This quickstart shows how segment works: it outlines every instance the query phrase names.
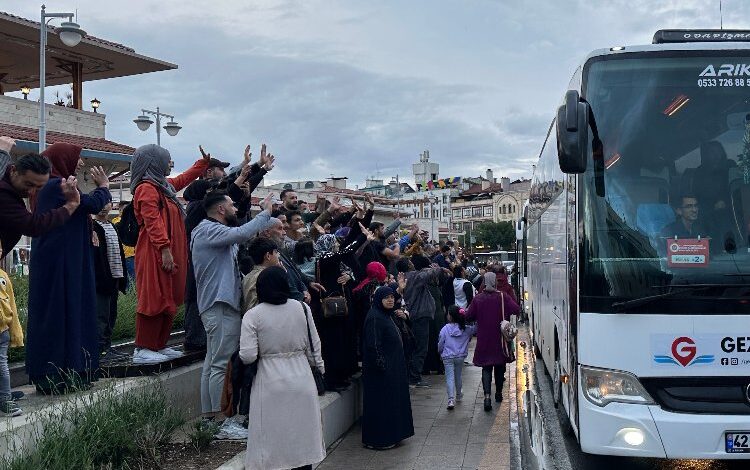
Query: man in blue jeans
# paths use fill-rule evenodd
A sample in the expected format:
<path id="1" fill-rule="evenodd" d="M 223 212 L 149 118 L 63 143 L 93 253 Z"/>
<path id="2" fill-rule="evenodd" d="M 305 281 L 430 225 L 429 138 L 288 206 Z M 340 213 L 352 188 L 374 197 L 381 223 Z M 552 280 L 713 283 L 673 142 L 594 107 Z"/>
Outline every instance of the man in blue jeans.
<path id="1" fill-rule="evenodd" d="M 422 380 L 421 372 L 427 355 L 430 326 L 435 314 L 435 302 L 428 288 L 428 283 L 436 280 L 443 272 L 442 268 L 432 267 L 429 259 L 421 255 L 414 255 L 411 259 L 401 258 L 397 263 L 397 270 L 406 275 L 407 283 L 403 297 L 410 317 L 415 338 L 415 346 L 409 367 L 409 381 L 411 387 L 429 387 L 429 384 Z"/>

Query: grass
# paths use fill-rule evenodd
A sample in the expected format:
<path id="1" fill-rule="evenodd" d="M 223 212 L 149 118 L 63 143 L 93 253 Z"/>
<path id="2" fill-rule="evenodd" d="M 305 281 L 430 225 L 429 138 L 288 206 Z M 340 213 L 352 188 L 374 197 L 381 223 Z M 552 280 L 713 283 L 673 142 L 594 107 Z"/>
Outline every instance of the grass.
<path id="1" fill-rule="evenodd" d="M 126 294 L 120 294 L 118 298 L 118 313 L 116 323 L 113 329 L 112 340 L 114 343 L 122 341 L 132 340 L 135 336 L 135 323 L 137 298 L 133 283 L 131 283 L 131 287 Z M 28 313 L 28 276 L 14 275 L 10 275 L 13 286 L 19 318 L 25 332 Z M 25 357 L 25 352 L 24 348 L 11 348 L 9 351 L 9 363 L 23 361 Z M 181 306 L 178 310 L 173 326 L 173 330 L 177 330 L 182 328 L 184 321 L 184 307 Z M 96 328 L 96 324 L 92 324 L 92 328 Z"/>
<path id="2" fill-rule="evenodd" d="M 33 449 L 13 449 L 5 456 L 0 457 L 0 467 L 10 470 L 45 469 L 63 469 L 92 470 L 120 468 L 133 469 L 159 462 L 159 447 L 168 442 L 172 433 L 186 422 L 184 414 L 171 403 L 159 382 L 153 380 L 134 390 L 118 394 L 114 380 L 96 393 L 73 396 L 62 402 L 58 408 L 39 413 L 42 426 L 35 427 L 37 441 Z"/>
<path id="3" fill-rule="evenodd" d="M 219 425 L 217 423 L 210 421 L 198 420 L 192 424 L 191 430 L 188 434 L 189 442 L 198 453 L 200 453 L 207 449 L 214 439 L 219 429 Z"/>

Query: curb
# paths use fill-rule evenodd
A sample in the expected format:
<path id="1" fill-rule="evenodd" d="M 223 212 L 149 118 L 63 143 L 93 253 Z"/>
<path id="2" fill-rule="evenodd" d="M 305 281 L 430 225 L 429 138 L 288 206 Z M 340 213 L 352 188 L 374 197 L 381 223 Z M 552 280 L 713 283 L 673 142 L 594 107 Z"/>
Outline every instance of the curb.
<path id="1" fill-rule="evenodd" d="M 517 372 L 516 362 L 510 363 L 509 378 L 509 387 L 510 409 L 509 431 L 510 453 L 510 468 L 522 470 L 521 447 L 519 421 L 519 417 L 520 411 L 518 407 Z M 516 339 L 516 351 L 519 351 L 518 339 Z"/>

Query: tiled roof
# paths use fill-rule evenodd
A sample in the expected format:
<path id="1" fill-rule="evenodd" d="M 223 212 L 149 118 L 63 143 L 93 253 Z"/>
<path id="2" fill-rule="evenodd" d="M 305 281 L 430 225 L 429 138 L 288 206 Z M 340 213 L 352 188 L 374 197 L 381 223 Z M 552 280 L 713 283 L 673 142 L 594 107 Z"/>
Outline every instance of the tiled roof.
<path id="1" fill-rule="evenodd" d="M 135 50 L 121 44 L 109 41 L 86 34 L 85 38 L 86 40 L 132 53 L 135 53 Z M 35 21 L 31 20 L 15 15 L 5 12 L 0 12 L 0 16 L 5 16 L 16 20 L 20 20 L 36 28 L 39 28 L 40 23 Z M 49 31 L 54 31 L 54 26 L 48 25 L 47 27 Z"/>
<path id="2" fill-rule="evenodd" d="M 48 131 L 46 135 L 46 140 L 48 144 L 63 142 L 78 145 L 85 149 L 106 152 L 130 155 L 134 154 L 135 148 L 104 139 L 98 138 L 87 137 Z M 14 139 L 38 142 L 38 129 L 0 123 L 0 135 L 8 136 Z"/>

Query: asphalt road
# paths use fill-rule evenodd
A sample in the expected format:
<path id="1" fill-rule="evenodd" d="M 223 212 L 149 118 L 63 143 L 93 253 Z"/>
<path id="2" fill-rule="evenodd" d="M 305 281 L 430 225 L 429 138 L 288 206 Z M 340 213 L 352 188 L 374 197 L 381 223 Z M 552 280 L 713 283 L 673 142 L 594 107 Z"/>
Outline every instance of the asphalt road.
<path id="1" fill-rule="evenodd" d="M 545 374 L 543 363 L 534 361 L 530 354 L 526 354 L 526 360 L 520 358 L 521 367 L 528 365 L 528 379 L 525 384 L 537 394 L 545 424 L 546 437 L 545 442 L 545 457 L 535 456 L 529 444 L 529 436 L 523 434 L 529 430 L 522 421 L 520 429 L 521 433 L 522 469 L 528 470 L 542 467 L 536 463 L 540 460 L 546 462 L 545 468 L 560 470 L 727 470 L 750 469 L 750 460 L 714 460 L 678 460 L 631 458 L 589 455 L 582 452 L 574 435 L 563 433 L 559 424 L 562 417 L 554 407 L 551 392 L 551 381 L 549 376 Z M 521 383 L 519 390 L 524 387 Z"/>

